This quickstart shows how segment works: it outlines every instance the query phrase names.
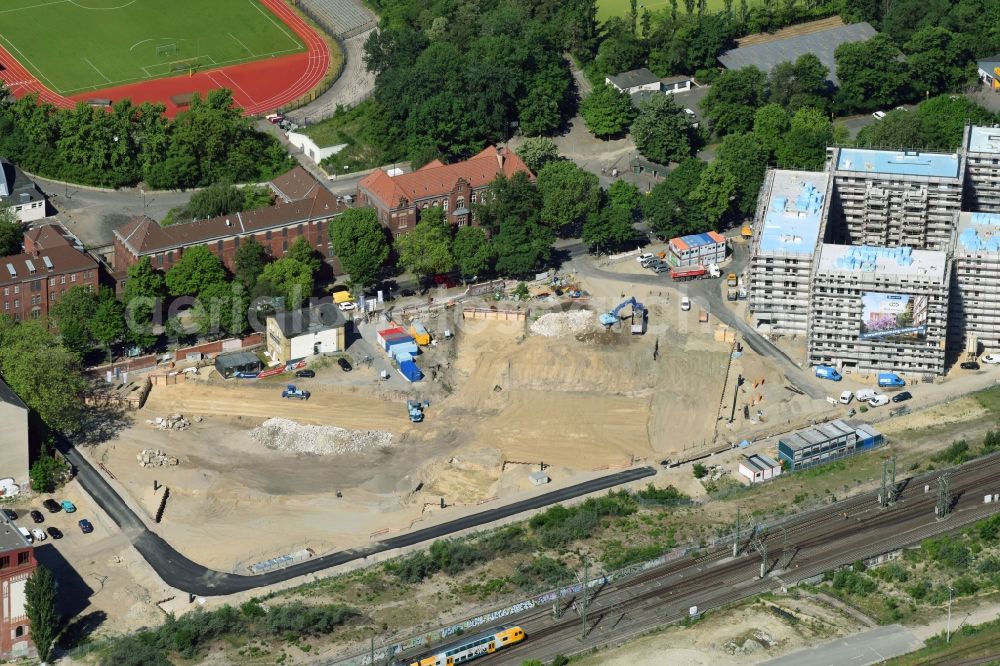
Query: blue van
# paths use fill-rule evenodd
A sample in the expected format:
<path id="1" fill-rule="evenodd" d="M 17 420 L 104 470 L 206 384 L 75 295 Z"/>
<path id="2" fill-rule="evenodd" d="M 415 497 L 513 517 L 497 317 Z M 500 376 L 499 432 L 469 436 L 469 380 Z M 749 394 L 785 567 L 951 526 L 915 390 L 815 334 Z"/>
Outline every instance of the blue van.
<path id="1" fill-rule="evenodd" d="M 834 367 L 821 365 L 816 367 L 815 371 L 815 375 L 820 378 L 827 379 L 833 381 L 841 381 L 842 378 L 840 374 Z"/>
<path id="2" fill-rule="evenodd" d="M 884 388 L 895 388 L 902 387 L 906 385 L 905 381 L 897 375 L 893 373 L 880 373 L 878 376 L 878 386 Z"/>

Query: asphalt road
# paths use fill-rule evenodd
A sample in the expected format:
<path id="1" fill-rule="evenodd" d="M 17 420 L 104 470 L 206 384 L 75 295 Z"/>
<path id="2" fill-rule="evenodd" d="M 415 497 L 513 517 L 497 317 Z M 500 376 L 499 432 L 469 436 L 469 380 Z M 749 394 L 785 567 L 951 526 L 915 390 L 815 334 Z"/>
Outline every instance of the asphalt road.
<path id="1" fill-rule="evenodd" d="M 923 644 L 913 633 L 898 624 L 876 628 L 857 634 L 833 640 L 822 645 L 810 649 L 797 651 L 782 657 L 764 662 L 764 666 L 866 666 L 870 664 L 881 663 L 887 659 L 919 649 Z"/>
<path id="2" fill-rule="evenodd" d="M 265 574 L 251 576 L 222 572 L 207 568 L 187 558 L 162 538 L 146 528 L 144 524 L 85 457 L 65 440 L 60 443 L 60 449 L 77 471 L 77 477 L 83 488 L 123 531 L 141 555 L 167 584 L 182 591 L 203 596 L 227 595 L 277 583 L 383 552 L 451 535 L 459 531 L 479 526 L 514 515 L 654 475 L 656 471 L 649 467 L 637 468 L 602 477 L 506 505 L 380 541 L 367 548 L 338 551 Z"/>

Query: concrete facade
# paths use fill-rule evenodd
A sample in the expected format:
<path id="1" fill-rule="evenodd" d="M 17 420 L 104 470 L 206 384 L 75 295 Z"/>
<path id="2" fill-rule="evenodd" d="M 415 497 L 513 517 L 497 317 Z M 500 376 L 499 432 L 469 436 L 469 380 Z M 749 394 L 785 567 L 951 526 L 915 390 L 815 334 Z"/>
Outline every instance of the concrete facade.
<path id="1" fill-rule="evenodd" d="M 266 325 L 266 342 L 269 355 L 274 360 L 284 363 L 316 354 L 343 352 L 346 348 L 346 327 L 347 321 L 336 305 L 328 302 L 316 306 L 289 312 L 281 312 L 267 318 Z"/>
<path id="2" fill-rule="evenodd" d="M 990 213 L 1000 213 L 1000 127 L 972 127 L 965 135 L 965 152 L 967 160 L 965 190 L 965 210 Z"/>
<path id="3" fill-rule="evenodd" d="M 0 207 L 10 207 L 18 220 L 24 224 L 45 218 L 47 214 L 46 201 L 44 196 L 38 189 L 35 183 L 13 164 L 0 157 Z"/>
<path id="4" fill-rule="evenodd" d="M 993 352 L 1000 351 L 1000 213 L 967 213 L 959 215 L 958 232 L 954 253 L 949 320 L 950 332 L 949 342 L 954 350 L 971 349 L 975 351 L 984 349 Z"/>
<path id="5" fill-rule="evenodd" d="M 12 483 L 25 490 L 29 484 L 29 430 L 28 409 L 25 404 L 1 378 L 0 381 L 0 423 L 4 424 L 0 431 L 0 480 L 11 479 Z M 9 487 L 9 481 L 3 488 Z"/>

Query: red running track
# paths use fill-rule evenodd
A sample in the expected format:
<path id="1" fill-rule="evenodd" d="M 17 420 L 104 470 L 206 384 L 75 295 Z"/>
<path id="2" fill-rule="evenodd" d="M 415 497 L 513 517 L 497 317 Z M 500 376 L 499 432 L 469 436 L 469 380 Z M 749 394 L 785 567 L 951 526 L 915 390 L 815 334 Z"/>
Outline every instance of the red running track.
<path id="1" fill-rule="evenodd" d="M 34 92 L 39 94 L 40 100 L 69 109 L 78 102 L 94 99 L 109 99 L 114 102 L 127 98 L 138 104 L 149 101 L 166 105 L 166 115 L 172 117 L 183 109 L 172 102 L 171 97 L 198 92 L 202 95 L 217 88 L 230 88 L 237 104 L 249 115 L 267 113 L 303 97 L 321 82 L 330 67 L 331 57 L 325 41 L 282 0 L 261 0 L 276 16 L 296 33 L 306 46 L 307 52 L 198 72 L 191 76 L 183 75 L 81 93 L 68 98 L 48 89 L 4 49 L 0 48 L 4 70 L 0 71 L 0 77 L 17 97 Z"/>

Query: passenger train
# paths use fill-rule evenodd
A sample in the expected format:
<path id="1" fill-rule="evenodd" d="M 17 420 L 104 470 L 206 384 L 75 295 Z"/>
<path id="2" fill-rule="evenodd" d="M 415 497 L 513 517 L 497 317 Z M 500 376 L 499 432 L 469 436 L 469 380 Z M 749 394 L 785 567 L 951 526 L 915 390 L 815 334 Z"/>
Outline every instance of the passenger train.
<path id="1" fill-rule="evenodd" d="M 518 626 L 496 628 L 491 631 L 470 636 L 437 648 L 435 652 L 403 662 L 399 662 L 399 666 L 455 666 L 495 652 L 525 639 L 525 632 Z"/>

